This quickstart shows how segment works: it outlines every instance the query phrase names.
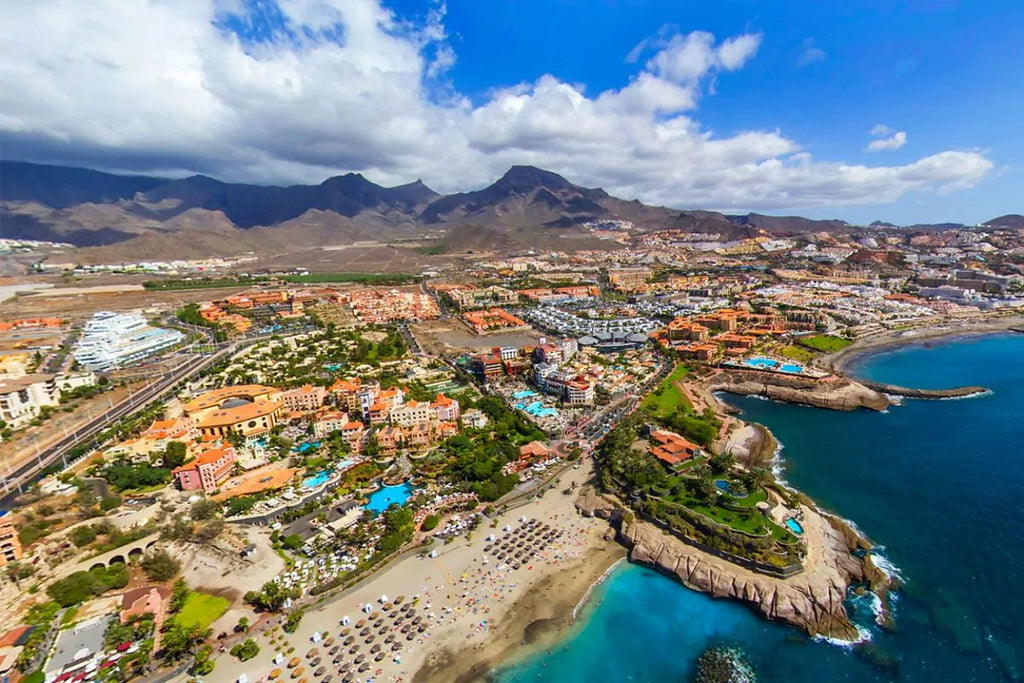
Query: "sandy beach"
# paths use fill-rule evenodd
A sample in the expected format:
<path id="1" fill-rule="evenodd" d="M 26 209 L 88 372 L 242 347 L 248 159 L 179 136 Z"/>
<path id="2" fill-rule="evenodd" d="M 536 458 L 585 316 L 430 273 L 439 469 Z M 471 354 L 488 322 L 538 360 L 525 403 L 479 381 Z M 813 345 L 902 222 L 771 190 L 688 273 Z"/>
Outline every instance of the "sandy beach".
<path id="1" fill-rule="evenodd" d="M 958 322 L 953 320 L 943 324 L 900 331 L 892 331 L 858 340 L 848 347 L 825 358 L 820 362 L 836 372 L 846 374 L 860 362 L 868 356 L 905 345 L 949 338 L 965 337 L 1003 332 L 1013 328 L 1024 328 L 1024 317 L 1012 316 L 980 320 Z"/>
<path id="2" fill-rule="evenodd" d="M 250 682 L 266 679 L 277 666 L 272 660 L 277 652 L 286 653 L 286 661 L 298 655 L 309 676 L 322 665 L 340 681 L 350 672 L 357 681 L 476 681 L 526 646 L 542 647 L 563 635 L 571 627 L 573 609 L 611 564 L 625 556 L 625 549 L 604 537 L 609 528 L 606 521 L 581 517 L 575 510 L 576 490 L 567 495 L 562 491 L 573 484 L 579 487 L 591 476 L 591 462 L 578 469 L 567 468 L 544 494 L 479 526 L 469 539 L 463 536 L 448 544 L 435 543 L 436 558 L 412 553 L 351 588 L 307 609 L 298 631 L 290 636 L 277 629 L 277 644 L 271 644 L 271 628 L 252 636 L 261 647 L 258 657 L 242 664 L 226 653 L 219 655 L 215 672 L 203 679 L 209 683 L 229 683 L 244 673 Z M 318 653 L 309 657 L 315 632 L 335 638 L 331 645 L 317 644 Z M 370 667 L 356 674 L 357 665 L 343 669 L 361 655 Z M 341 637 L 345 616 L 350 632 Z M 388 654 L 375 662 L 381 652 Z"/>

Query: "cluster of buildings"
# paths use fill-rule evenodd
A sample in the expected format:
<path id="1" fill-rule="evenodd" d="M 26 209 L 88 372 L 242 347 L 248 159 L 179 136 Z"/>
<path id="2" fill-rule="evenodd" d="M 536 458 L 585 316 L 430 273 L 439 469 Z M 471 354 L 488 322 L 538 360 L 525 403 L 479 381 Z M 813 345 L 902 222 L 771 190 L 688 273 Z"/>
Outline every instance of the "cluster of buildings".
<path id="1" fill-rule="evenodd" d="M 499 330 L 515 329 L 525 327 L 526 323 L 521 319 L 501 308 L 486 309 L 470 311 L 462 313 L 462 317 L 471 328 L 478 334 Z"/>
<path id="2" fill-rule="evenodd" d="M 396 288 L 388 289 L 366 288 L 337 293 L 338 300 L 348 305 L 357 319 L 364 324 L 377 324 L 398 321 L 418 321 L 438 318 L 440 314 L 437 304 L 432 297 L 416 288 Z"/>
<path id="3" fill-rule="evenodd" d="M 21 559 L 22 555 L 22 549 L 14 523 L 12 516 L 8 511 L 0 510 L 0 568 L 17 561 Z"/>
<path id="4" fill-rule="evenodd" d="M 446 297 L 458 310 L 463 311 L 506 306 L 516 304 L 519 298 L 516 292 L 497 285 L 482 287 L 466 284 L 438 283 L 430 285 L 432 290 Z"/>
<path id="5" fill-rule="evenodd" d="M 185 337 L 180 331 L 151 326 L 141 312 L 119 313 L 102 311 L 96 313 L 86 324 L 81 336 L 75 345 L 73 355 L 82 366 L 93 371 L 107 371 L 127 366 L 166 350 L 184 341 Z"/>
<path id="6" fill-rule="evenodd" d="M 656 340 L 666 347 L 675 349 L 685 358 L 706 362 L 712 362 L 724 356 L 741 356 L 759 344 L 763 339 L 781 336 L 788 331 L 784 317 L 774 313 L 762 314 L 732 309 L 722 309 L 689 318 L 676 318 L 654 335 Z"/>
<path id="7" fill-rule="evenodd" d="M 0 380 L 0 419 L 9 427 L 15 430 L 27 426 L 31 421 L 40 416 L 44 408 L 59 406 L 62 395 L 79 387 L 94 386 L 97 382 L 96 375 L 90 372 L 61 374 L 31 374 Z"/>
<path id="8" fill-rule="evenodd" d="M 279 290 L 260 290 L 233 295 L 221 300 L 207 302 L 200 305 L 199 312 L 202 318 L 208 322 L 230 327 L 240 333 L 246 333 L 252 326 L 253 320 L 257 319 L 265 322 L 277 317 L 284 319 L 300 317 L 306 313 L 306 308 L 320 299 L 325 293 L 309 290 L 277 289 Z"/>
<path id="9" fill-rule="evenodd" d="M 522 298 L 535 303 L 552 305 L 578 301 L 584 301 L 600 298 L 600 288 L 595 285 L 576 285 L 564 287 L 523 289 L 517 291 Z"/>

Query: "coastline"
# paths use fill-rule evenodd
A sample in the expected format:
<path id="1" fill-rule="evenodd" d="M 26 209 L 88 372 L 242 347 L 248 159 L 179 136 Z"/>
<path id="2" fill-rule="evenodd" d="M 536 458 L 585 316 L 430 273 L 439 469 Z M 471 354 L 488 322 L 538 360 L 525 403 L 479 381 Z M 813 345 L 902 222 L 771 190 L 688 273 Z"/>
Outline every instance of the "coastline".
<path id="1" fill-rule="evenodd" d="M 823 358 L 820 363 L 834 372 L 855 378 L 857 366 L 874 355 L 906 346 L 937 340 L 950 341 L 960 338 L 965 338 L 1010 332 L 1014 328 L 1024 327 L 1024 316 L 1009 316 L 991 320 L 968 322 L 964 324 L 949 323 L 899 331 L 891 331 L 858 340 L 846 348 Z"/>
<path id="2" fill-rule="evenodd" d="M 610 570 L 626 558 L 625 549 L 610 540 L 606 545 L 582 556 L 579 561 L 557 573 L 550 573 L 531 587 L 523 596 L 509 607 L 506 618 L 489 635 L 488 639 L 469 648 L 459 643 L 447 643 L 430 654 L 412 679 L 413 683 L 493 681 L 500 670 L 510 667 L 562 642 L 586 620 L 577 619 L 577 607 L 588 602 L 593 589 L 606 578 Z"/>

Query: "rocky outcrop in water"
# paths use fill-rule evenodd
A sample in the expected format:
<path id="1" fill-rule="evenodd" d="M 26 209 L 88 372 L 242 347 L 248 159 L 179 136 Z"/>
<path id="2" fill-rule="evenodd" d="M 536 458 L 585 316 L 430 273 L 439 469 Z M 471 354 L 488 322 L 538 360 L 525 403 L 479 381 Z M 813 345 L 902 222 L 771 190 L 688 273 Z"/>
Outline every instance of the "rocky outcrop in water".
<path id="1" fill-rule="evenodd" d="M 761 371 L 728 369 L 718 372 L 707 380 L 706 385 L 710 391 L 721 391 L 738 395 L 757 396 L 792 403 L 839 410 L 854 410 L 860 408 L 883 410 L 889 407 L 890 401 L 884 394 L 844 377 L 832 376 L 821 379 L 814 379 Z"/>
<path id="2" fill-rule="evenodd" d="M 748 603 L 769 619 L 787 623 L 814 635 L 822 635 L 849 641 L 858 640 L 858 631 L 851 622 L 844 605 L 850 583 L 865 581 L 863 562 L 852 554 L 841 532 L 834 527 L 825 516 L 805 507 L 804 526 L 807 530 L 809 546 L 804 571 L 794 577 L 782 579 L 759 574 L 698 550 L 653 525 L 626 516 L 620 529 L 620 539 L 630 550 L 629 561 L 649 566 L 675 578 L 686 586 L 719 598 L 732 598 Z"/>

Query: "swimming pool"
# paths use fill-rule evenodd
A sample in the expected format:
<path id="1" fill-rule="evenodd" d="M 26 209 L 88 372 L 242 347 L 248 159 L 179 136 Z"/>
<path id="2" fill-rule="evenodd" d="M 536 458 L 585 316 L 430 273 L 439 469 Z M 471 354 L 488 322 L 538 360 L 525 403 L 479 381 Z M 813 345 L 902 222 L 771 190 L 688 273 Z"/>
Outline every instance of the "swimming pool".
<path id="1" fill-rule="evenodd" d="M 297 453 L 304 453 L 309 450 L 319 448 L 321 444 L 318 442 L 304 442 L 293 450 Z"/>
<path id="2" fill-rule="evenodd" d="M 731 496 L 738 497 L 737 492 L 733 490 L 728 481 L 723 479 L 717 479 L 713 481 L 715 486 L 719 490 Z"/>
<path id="3" fill-rule="evenodd" d="M 523 399 L 535 396 L 538 394 L 534 391 L 530 390 L 525 390 L 514 393 L 512 397 L 517 400 Z"/>
<path id="4" fill-rule="evenodd" d="M 371 494 L 365 508 L 376 514 L 380 514 L 384 511 L 392 504 L 404 505 L 412 495 L 413 488 L 411 484 L 407 482 L 402 484 L 391 486 L 384 486 Z"/>
<path id="5" fill-rule="evenodd" d="M 545 408 L 541 401 L 536 401 L 524 407 L 526 412 L 536 417 L 553 417 L 558 415 L 558 411 L 553 408 Z"/>
<path id="6" fill-rule="evenodd" d="M 333 473 L 332 471 L 324 471 L 305 479 L 302 484 L 302 487 L 308 489 L 313 489 L 327 482 Z"/>
<path id="7" fill-rule="evenodd" d="M 785 524 L 794 534 L 800 535 L 803 533 L 803 529 L 799 522 L 793 518 L 789 518 L 785 520 Z"/>
<path id="8" fill-rule="evenodd" d="M 774 370 L 794 374 L 802 374 L 804 371 L 804 367 L 796 363 L 782 363 L 772 359 L 759 357 L 743 360 L 744 365 L 757 369 L 768 370 Z"/>

